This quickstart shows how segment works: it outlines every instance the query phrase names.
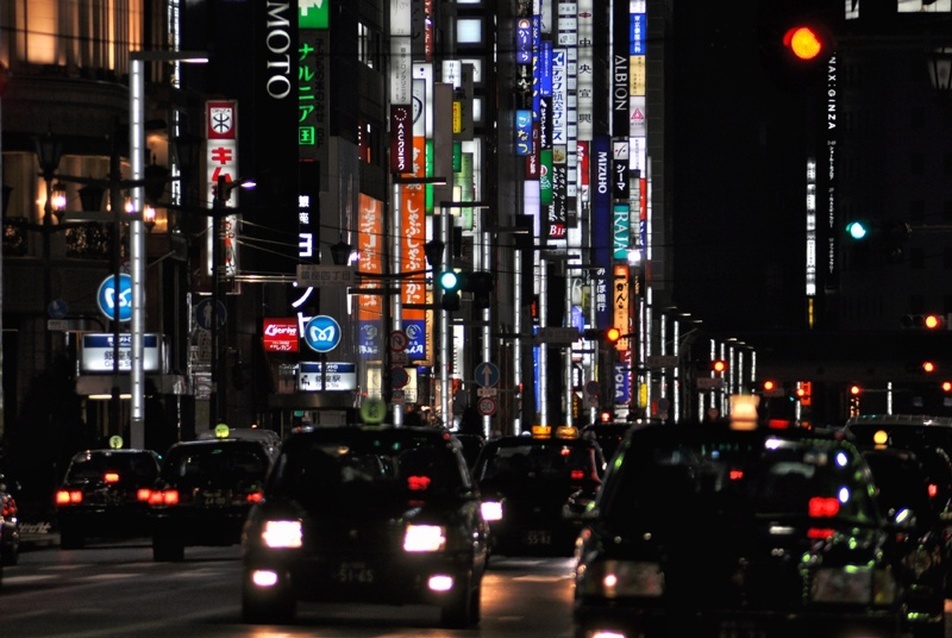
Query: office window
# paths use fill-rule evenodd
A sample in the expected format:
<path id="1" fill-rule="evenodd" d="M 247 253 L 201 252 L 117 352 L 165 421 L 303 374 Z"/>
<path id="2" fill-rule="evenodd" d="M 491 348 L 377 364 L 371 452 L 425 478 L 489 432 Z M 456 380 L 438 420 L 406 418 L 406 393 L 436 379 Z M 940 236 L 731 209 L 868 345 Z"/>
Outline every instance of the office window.
<path id="1" fill-rule="evenodd" d="M 457 44 L 478 44 L 483 41 L 482 28 L 482 20 L 478 18 L 461 18 L 456 21 L 457 35 Z"/>

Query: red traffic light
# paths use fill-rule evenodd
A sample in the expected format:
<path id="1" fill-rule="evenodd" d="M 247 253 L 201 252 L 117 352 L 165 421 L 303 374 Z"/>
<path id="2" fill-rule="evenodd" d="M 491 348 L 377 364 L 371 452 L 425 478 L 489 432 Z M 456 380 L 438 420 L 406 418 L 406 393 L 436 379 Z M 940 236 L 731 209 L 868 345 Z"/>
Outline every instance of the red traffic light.
<path id="1" fill-rule="evenodd" d="M 618 328 L 612 327 L 605 330 L 605 339 L 610 342 L 613 343 L 617 342 L 621 336 L 621 332 Z"/>
<path id="2" fill-rule="evenodd" d="M 711 362 L 711 371 L 718 373 L 723 373 L 727 371 L 728 367 L 727 361 L 720 359 L 716 359 Z"/>
<path id="3" fill-rule="evenodd" d="M 809 25 L 797 25 L 787 30 L 783 37 L 783 44 L 792 54 L 795 58 L 808 62 L 821 57 L 829 46 L 828 39 L 820 29 Z"/>

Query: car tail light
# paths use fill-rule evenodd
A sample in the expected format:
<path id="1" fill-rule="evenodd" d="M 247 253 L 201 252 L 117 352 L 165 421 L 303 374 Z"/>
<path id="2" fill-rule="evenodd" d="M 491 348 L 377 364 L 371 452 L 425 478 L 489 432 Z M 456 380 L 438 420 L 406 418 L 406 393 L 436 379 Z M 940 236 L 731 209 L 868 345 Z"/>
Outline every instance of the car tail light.
<path id="1" fill-rule="evenodd" d="M 119 482 L 119 474 L 115 472 L 106 472 L 103 478 L 105 483 L 111 484 Z"/>
<path id="2" fill-rule="evenodd" d="M 836 516 L 839 511 L 840 505 L 839 500 L 834 497 L 812 497 L 809 501 L 808 508 L 809 516 L 813 518 L 828 518 Z"/>
<path id="3" fill-rule="evenodd" d="M 159 490 L 151 491 L 148 502 L 150 506 L 173 506 L 179 504 L 179 492 L 175 489 L 168 489 L 166 490 Z"/>
<path id="4" fill-rule="evenodd" d="M 807 536 L 809 539 L 820 540 L 825 540 L 833 536 L 836 530 L 829 528 L 809 528 L 807 531 Z"/>
<path id="5" fill-rule="evenodd" d="M 929 498 L 936 498 L 939 493 L 938 484 L 930 482 L 927 487 Z"/>
<path id="6" fill-rule="evenodd" d="M 138 501 L 143 502 L 149 502 L 152 494 L 152 490 L 148 488 L 138 488 L 136 495 Z"/>
<path id="7" fill-rule="evenodd" d="M 260 491 L 256 491 L 248 493 L 245 500 L 249 503 L 256 503 L 261 501 L 263 497 L 263 492 L 259 490 Z"/>
<path id="8" fill-rule="evenodd" d="M 17 512 L 16 500 L 9 496 L 3 503 L 0 509 L 0 514 L 4 518 L 11 518 L 16 516 Z"/>
<path id="9" fill-rule="evenodd" d="M 574 481 L 579 481 L 585 478 L 585 472 L 581 470 L 575 469 L 570 471 L 570 479 Z"/>
<path id="10" fill-rule="evenodd" d="M 83 493 L 79 490 L 58 490 L 55 495 L 55 501 L 57 505 L 72 505 L 81 503 L 83 499 Z"/>
<path id="11" fill-rule="evenodd" d="M 431 480 L 429 476 L 416 475 L 407 477 L 407 486 L 410 491 L 424 491 L 429 487 Z"/>

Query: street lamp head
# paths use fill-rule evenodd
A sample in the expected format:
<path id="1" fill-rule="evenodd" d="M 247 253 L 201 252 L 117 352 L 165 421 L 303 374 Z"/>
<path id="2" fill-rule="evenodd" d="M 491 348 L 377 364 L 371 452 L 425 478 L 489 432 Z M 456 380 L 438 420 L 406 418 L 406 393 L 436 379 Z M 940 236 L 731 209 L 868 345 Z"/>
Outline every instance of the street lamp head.
<path id="1" fill-rule="evenodd" d="M 61 140 L 53 136 L 51 132 L 47 132 L 44 136 L 36 136 L 34 139 L 38 162 L 43 176 L 47 181 L 51 180 L 60 163 L 62 155 L 62 144 Z"/>
<path id="2" fill-rule="evenodd" d="M 65 185 L 59 182 L 53 185 L 51 192 L 51 198 L 50 202 L 51 210 L 58 220 L 59 220 L 66 211 L 68 201 L 67 198 L 67 190 Z"/>
<path id="3" fill-rule="evenodd" d="M 348 265 L 353 251 L 352 245 L 344 241 L 342 236 L 338 242 L 330 246 L 332 260 L 335 265 Z"/>

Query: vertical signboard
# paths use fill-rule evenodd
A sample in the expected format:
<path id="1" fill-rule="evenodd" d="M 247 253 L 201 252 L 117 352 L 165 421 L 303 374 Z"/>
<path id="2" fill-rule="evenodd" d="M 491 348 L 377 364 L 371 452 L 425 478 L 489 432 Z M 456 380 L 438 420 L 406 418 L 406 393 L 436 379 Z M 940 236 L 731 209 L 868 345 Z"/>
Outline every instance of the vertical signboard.
<path id="1" fill-rule="evenodd" d="M 206 148 L 207 186 L 210 197 L 209 207 L 214 207 L 217 196 L 216 192 L 219 181 L 230 184 L 238 179 L 237 126 L 237 102 L 233 100 L 206 101 L 206 137 L 208 141 Z M 236 215 L 226 215 L 221 222 L 221 237 L 215 237 L 215 221 L 209 218 L 210 231 L 208 235 L 209 274 L 214 273 L 215 265 L 211 263 L 211 257 L 214 253 L 212 242 L 221 241 L 223 276 L 231 279 L 237 274 L 238 262 L 237 235 L 236 231 L 237 219 Z M 230 189 L 223 203 L 226 208 L 236 208 L 238 198 L 237 189 Z"/>
<path id="2" fill-rule="evenodd" d="M 384 271 L 384 257 L 385 253 L 384 238 L 383 209 L 382 202 L 361 193 L 359 199 L 357 222 L 357 247 L 360 253 L 360 270 L 372 276 L 360 283 L 358 288 L 372 288 L 380 286 L 372 275 L 382 275 Z M 381 360 L 384 344 L 384 305 L 388 300 L 377 294 L 357 294 L 357 314 L 359 325 L 358 353 L 362 358 Z"/>

